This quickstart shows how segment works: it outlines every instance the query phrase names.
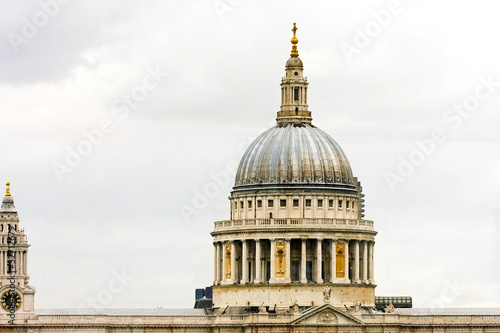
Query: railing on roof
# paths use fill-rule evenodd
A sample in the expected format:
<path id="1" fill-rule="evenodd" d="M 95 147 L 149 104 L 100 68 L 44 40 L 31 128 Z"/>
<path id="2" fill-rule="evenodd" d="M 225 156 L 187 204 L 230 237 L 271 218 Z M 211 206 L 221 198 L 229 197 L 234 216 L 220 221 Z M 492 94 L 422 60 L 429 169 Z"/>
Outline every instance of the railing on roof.
<path id="1" fill-rule="evenodd" d="M 205 315 L 207 316 L 185 315 L 159 315 L 147 316 L 139 314 L 137 315 L 105 315 L 107 314 L 99 315 L 63 315 L 59 314 L 57 315 L 37 315 L 40 322 L 77 323 L 87 322 L 90 323 L 114 323 L 118 322 L 131 324 L 145 322 L 172 322 L 177 321 L 196 322 L 202 320 L 212 320 L 213 316 Z"/>
<path id="2" fill-rule="evenodd" d="M 367 230 L 374 231 L 374 225 L 373 221 L 361 219 L 322 218 L 271 218 L 267 219 L 249 219 L 227 220 L 213 222 L 215 226 L 215 231 L 246 229 L 255 229 L 271 227 L 290 228 L 310 228 L 316 226 L 320 226 L 324 228 L 346 230 L 352 229 L 357 230 Z"/>

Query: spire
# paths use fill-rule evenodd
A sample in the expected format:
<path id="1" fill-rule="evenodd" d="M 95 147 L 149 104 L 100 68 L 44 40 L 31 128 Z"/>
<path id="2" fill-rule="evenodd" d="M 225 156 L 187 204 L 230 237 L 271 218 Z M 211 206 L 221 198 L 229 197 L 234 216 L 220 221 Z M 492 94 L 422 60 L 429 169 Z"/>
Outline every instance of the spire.
<path id="1" fill-rule="evenodd" d="M 291 29 L 293 33 L 293 38 L 291 39 L 292 47 L 291 56 L 294 57 L 298 57 L 298 51 L 297 46 L 298 40 L 296 36 L 297 26 L 296 28 L 296 23 L 293 23 L 293 28 Z"/>
<path id="2" fill-rule="evenodd" d="M 10 189 L 10 183 L 8 180 L 6 183 L 6 191 L 5 195 L 8 196 L 12 195 L 11 194 Z"/>

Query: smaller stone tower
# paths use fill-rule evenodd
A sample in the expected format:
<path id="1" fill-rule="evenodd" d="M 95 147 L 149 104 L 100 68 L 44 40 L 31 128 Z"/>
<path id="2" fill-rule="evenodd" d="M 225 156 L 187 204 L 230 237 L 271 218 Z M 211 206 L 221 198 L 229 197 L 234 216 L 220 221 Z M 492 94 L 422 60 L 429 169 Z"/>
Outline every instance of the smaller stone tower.
<path id="1" fill-rule="evenodd" d="M 0 314 L 0 319 L 6 322 L 13 319 L 17 323 L 34 314 L 34 288 L 29 285 L 29 278 L 27 267 L 28 247 L 27 238 L 23 230 L 19 225 L 19 219 L 10 190 L 10 183 L 7 181 L 7 186 L 0 210 Z"/>

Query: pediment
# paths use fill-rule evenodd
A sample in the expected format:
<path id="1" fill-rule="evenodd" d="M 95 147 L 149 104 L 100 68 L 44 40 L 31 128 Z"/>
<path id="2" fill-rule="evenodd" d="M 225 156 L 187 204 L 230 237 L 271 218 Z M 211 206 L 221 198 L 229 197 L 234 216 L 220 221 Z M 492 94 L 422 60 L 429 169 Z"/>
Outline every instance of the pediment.
<path id="1" fill-rule="evenodd" d="M 361 320 L 357 318 L 352 316 L 345 311 L 343 311 L 328 304 L 323 305 L 323 306 L 307 311 L 300 317 L 296 319 L 292 322 L 292 325 L 326 325 L 330 326 L 343 325 L 354 325 L 358 326 L 364 324 Z"/>

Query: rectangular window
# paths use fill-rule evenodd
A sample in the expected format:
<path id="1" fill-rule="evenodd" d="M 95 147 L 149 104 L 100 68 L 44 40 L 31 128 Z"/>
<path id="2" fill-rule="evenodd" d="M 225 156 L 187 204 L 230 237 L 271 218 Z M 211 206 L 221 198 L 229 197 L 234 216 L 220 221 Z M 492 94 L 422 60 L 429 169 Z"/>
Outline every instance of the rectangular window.
<path id="1" fill-rule="evenodd" d="M 338 208 L 342 208 L 342 200 L 339 200 Z"/>
<path id="2" fill-rule="evenodd" d="M 318 207 L 323 207 L 323 199 L 318 199 Z"/>
<path id="3" fill-rule="evenodd" d="M 273 200 L 268 200 L 268 207 L 272 208 L 273 206 Z"/>
<path id="4" fill-rule="evenodd" d="M 331 199 L 330 198 L 328 202 L 329 208 L 333 208 L 333 203 L 335 202 Z"/>
<path id="5" fill-rule="evenodd" d="M 251 209 L 252 207 L 252 202 L 250 199 L 248 202 L 248 208 Z"/>
<path id="6" fill-rule="evenodd" d="M 313 262 L 311 261 L 306 261 L 306 277 L 307 281 L 312 281 L 313 269 Z"/>
<path id="7" fill-rule="evenodd" d="M 306 207 L 311 207 L 311 199 L 306 199 L 305 204 Z"/>
<path id="8" fill-rule="evenodd" d="M 240 208 L 243 209 L 244 208 L 244 204 L 242 200 L 240 203 Z"/>
<path id="9" fill-rule="evenodd" d="M 280 207 L 286 207 L 286 199 L 280 199 Z"/>
<path id="10" fill-rule="evenodd" d="M 257 207 L 260 208 L 262 207 L 262 200 L 257 200 Z"/>
<path id="11" fill-rule="evenodd" d="M 346 208 L 349 209 L 349 201 L 346 201 Z"/>
<path id="12" fill-rule="evenodd" d="M 298 101 L 299 99 L 299 88 L 295 87 L 294 90 L 294 100 Z"/>
<path id="13" fill-rule="evenodd" d="M 297 199 L 293 199 L 293 207 L 299 207 L 299 200 Z"/>

